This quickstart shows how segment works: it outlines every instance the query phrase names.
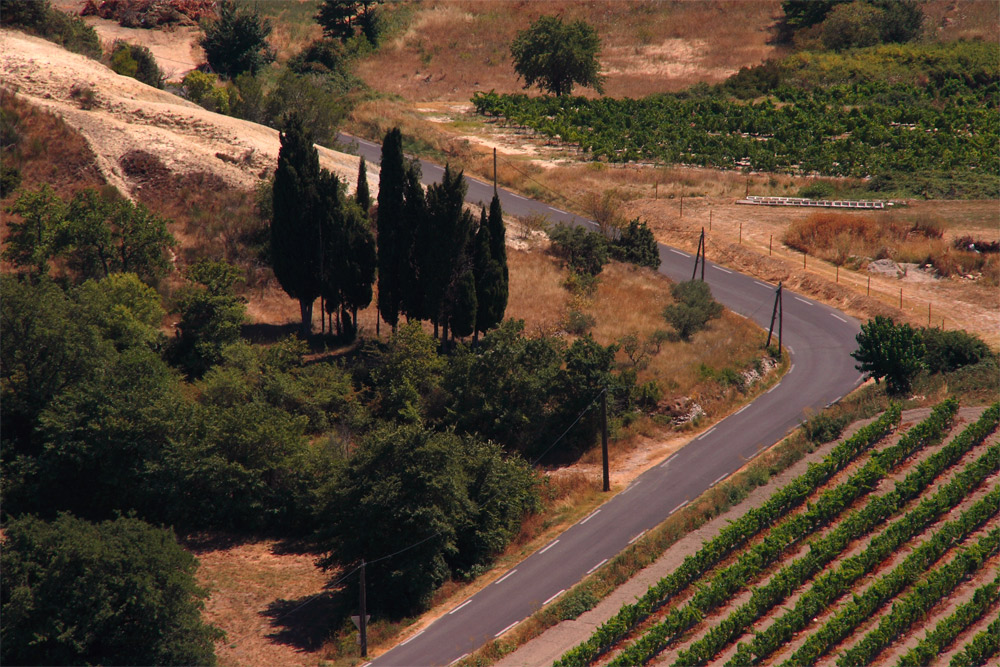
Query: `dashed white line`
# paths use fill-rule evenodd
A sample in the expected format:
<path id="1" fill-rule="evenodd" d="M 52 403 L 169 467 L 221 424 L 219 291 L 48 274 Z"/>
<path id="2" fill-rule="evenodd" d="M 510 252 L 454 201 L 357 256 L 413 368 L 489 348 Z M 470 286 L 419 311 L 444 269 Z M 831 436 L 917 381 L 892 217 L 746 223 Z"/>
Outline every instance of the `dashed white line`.
<path id="1" fill-rule="evenodd" d="M 606 558 L 599 562 L 591 568 L 586 572 L 587 575 L 591 574 L 597 569 L 608 561 L 608 559 Z"/>
<path id="2" fill-rule="evenodd" d="M 777 389 L 780 384 L 781 383 L 777 383 L 766 392 L 766 393 L 770 393 L 776 389 Z"/>
<path id="3" fill-rule="evenodd" d="M 685 501 L 681 503 L 672 510 L 669 512 L 668 516 L 671 515 L 681 509 L 688 504 L 689 500 L 685 500 Z"/>
<path id="4" fill-rule="evenodd" d="M 636 481 L 624 490 L 623 491 L 618 494 L 622 495 L 634 489 L 640 482 L 641 481 Z"/>
<path id="5" fill-rule="evenodd" d="M 758 281 L 754 280 L 754 283 L 758 285 L 767 289 L 771 289 L 772 287 L 771 285 Z"/>
<path id="6" fill-rule="evenodd" d="M 813 306 L 814 304 L 806 300 L 799 297 L 795 297 L 796 300 L 805 304 L 809 306 Z"/>
<path id="7" fill-rule="evenodd" d="M 546 600 L 542 605 L 543 607 L 549 604 L 564 593 L 566 589 L 563 589 L 558 592 Z"/>
<path id="8" fill-rule="evenodd" d="M 531 201 L 527 198 L 519 195 L 515 193 L 508 193 L 513 197 L 526 201 Z"/>
<path id="9" fill-rule="evenodd" d="M 718 478 L 714 481 L 713 482 L 711 486 L 713 486 L 724 480 L 727 476 L 728 477 L 729 473 L 725 473 Z"/>
<path id="10" fill-rule="evenodd" d="M 687 257 L 687 254 L 681 251 L 677 250 L 673 248 L 668 248 L 669 251 L 674 253 L 677 254 Z"/>
<path id="11" fill-rule="evenodd" d="M 629 539 L 628 545 L 632 544 L 638 540 L 644 535 L 645 535 L 648 530 L 647 528 L 635 536 L 630 540 Z"/>
<path id="12" fill-rule="evenodd" d="M 542 554 L 544 553 L 556 545 L 561 540 L 557 539 L 542 549 L 537 553 Z"/>
<path id="13" fill-rule="evenodd" d="M 665 467 L 675 459 L 678 455 L 679 454 L 674 454 L 661 464 L 660 467 Z"/>
<path id="14" fill-rule="evenodd" d="M 601 511 L 601 509 L 597 509 L 589 515 L 582 520 L 580 521 L 578 525 L 583 525 Z"/>
<path id="15" fill-rule="evenodd" d="M 748 405 L 746 405 L 735 413 L 734 412 L 734 416 L 739 414 L 741 413 L 750 407 L 749 403 Z"/>
<path id="16" fill-rule="evenodd" d="M 736 311 L 732 311 L 734 314 L 742 318 L 747 319 L 748 319 L 748 316 L 743 314 Z"/>
<path id="17" fill-rule="evenodd" d="M 830 314 L 831 316 L 840 321 L 845 323 L 848 322 L 844 319 L 835 314 L 831 313 Z"/>
<path id="18" fill-rule="evenodd" d="M 795 366 L 794 362 L 790 367 L 788 372 L 789 374 L 794 370 Z"/>
<path id="19" fill-rule="evenodd" d="M 785 345 L 785 346 L 788 350 L 790 354 L 794 354 L 794 350 L 791 345 Z"/>
<path id="20" fill-rule="evenodd" d="M 713 267 L 718 270 L 728 274 L 732 274 L 733 272 L 729 270 L 722 268 L 718 266 Z"/>
<path id="21" fill-rule="evenodd" d="M 400 646 L 407 644 L 426 632 L 426 630 L 421 630 L 421 631 L 415 634 L 406 640 L 400 643 Z M 455 612 L 451 612 L 449 613 L 453 613 Z"/>
<path id="22" fill-rule="evenodd" d="M 567 214 L 566 211 L 560 209 L 555 207 L 549 206 L 548 208 L 551 210 L 561 214 Z"/>
<path id="23" fill-rule="evenodd" d="M 499 632 L 495 634 L 495 638 L 497 638 L 504 634 L 518 625 L 520 621 L 516 621 L 505 628 Z"/>
<path id="24" fill-rule="evenodd" d="M 700 436 L 695 440 L 700 440 L 704 438 L 716 430 L 717 427 L 714 427 Z"/>
<path id="25" fill-rule="evenodd" d="M 465 658 L 468 657 L 469 653 L 466 653 L 452 661 L 448 666 L 453 665 L 459 662 Z"/>
<path id="26" fill-rule="evenodd" d="M 516 573 L 517 569 L 516 568 L 511 570 L 506 574 L 495 582 L 493 583 L 498 584 L 499 584 Z"/>
<path id="27" fill-rule="evenodd" d="M 472 602 L 471 598 L 470 598 L 449 612 L 449 615 L 454 614 L 467 605 Z"/>

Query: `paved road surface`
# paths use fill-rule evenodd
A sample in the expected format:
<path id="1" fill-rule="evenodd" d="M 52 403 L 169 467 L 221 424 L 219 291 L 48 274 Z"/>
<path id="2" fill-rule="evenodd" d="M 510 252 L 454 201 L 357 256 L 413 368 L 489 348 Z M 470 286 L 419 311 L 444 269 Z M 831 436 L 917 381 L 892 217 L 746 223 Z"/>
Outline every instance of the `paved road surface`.
<path id="1" fill-rule="evenodd" d="M 861 378 L 849 353 L 855 349 L 859 323 L 835 309 L 785 290 L 783 297 L 784 319 L 783 337 L 792 361 L 790 370 L 777 386 L 689 443 L 669 459 L 637 478 L 631 485 L 474 596 L 462 602 L 423 631 L 374 660 L 378 667 L 448 665 L 507 631 L 626 547 L 632 540 L 741 467 L 750 458 L 781 439 L 801 422 L 807 409 L 822 409 L 859 385 Z M 717 301 L 767 328 L 773 306 L 775 286 L 708 262 L 705 277 Z M 593 222 L 504 190 L 499 193 L 505 214 L 543 213 L 554 221 L 595 226 Z M 661 272 L 674 280 L 689 280 L 693 266 L 693 255 L 660 244 Z M 492 185 L 470 178 L 467 201 L 488 203 L 492 196 Z M 368 162 L 379 163 L 380 145 L 354 139 Z M 424 183 L 441 181 L 442 167 L 422 161 Z"/>

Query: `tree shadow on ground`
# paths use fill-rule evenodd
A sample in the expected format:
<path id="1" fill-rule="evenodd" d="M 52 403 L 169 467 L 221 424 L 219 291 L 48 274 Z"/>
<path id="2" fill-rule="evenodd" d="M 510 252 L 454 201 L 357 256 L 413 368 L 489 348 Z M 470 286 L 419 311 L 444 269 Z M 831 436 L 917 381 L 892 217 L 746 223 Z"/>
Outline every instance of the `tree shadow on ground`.
<path id="1" fill-rule="evenodd" d="M 274 343 L 291 335 L 296 335 L 299 331 L 300 327 L 296 323 L 277 325 L 278 324 L 257 323 L 253 324 L 246 324 L 241 326 L 241 337 L 252 343 L 261 344 L 267 344 Z"/>
<path id="2" fill-rule="evenodd" d="M 271 602 L 261 614 L 270 619 L 270 624 L 275 630 L 266 636 L 269 640 L 305 651 L 317 651 L 342 626 L 351 609 L 352 600 L 342 589 L 290 600 L 281 599 Z"/>

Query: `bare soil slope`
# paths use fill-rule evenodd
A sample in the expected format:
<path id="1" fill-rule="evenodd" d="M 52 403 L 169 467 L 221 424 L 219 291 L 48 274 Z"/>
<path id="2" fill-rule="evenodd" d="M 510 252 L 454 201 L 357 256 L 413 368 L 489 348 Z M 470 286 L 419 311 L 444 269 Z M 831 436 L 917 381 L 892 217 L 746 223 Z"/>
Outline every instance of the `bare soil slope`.
<path id="1" fill-rule="evenodd" d="M 50 42 L 10 30 L 1 30 L 0 35 L 0 79 L 5 87 L 12 89 L 33 104 L 57 114 L 84 137 L 97 157 L 98 166 L 104 178 L 125 196 L 133 197 L 140 185 L 129 178 L 121 168 L 120 159 L 131 150 L 140 149 L 157 155 L 170 170 L 176 173 L 207 172 L 217 174 L 233 187 L 252 188 L 274 169 L 280 144 L 278 132 L 265 126 L 210 112 L 177 96 L 145 85 L 132 78 L 120 76 L 98 62 L 69 52 Z M 320 163 L 353 186 L 357 179 L 358 157 L 319 147 Z M 82 109 L 81 99 L 87 89 L 93 92 L 93 107 Z M 378 184 L 374 174 L 369 183 Z"/>

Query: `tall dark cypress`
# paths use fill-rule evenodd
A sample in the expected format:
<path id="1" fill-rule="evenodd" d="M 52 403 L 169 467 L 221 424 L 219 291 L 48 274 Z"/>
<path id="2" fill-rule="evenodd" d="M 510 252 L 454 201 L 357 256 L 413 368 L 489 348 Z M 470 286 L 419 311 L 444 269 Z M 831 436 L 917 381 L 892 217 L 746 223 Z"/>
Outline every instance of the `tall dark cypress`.
<path id="1" fill-rule="evenodd" d="M 475 332 L 477 339 L 480 332 L 485 332 L 502 322 L 506 301 L 506 293 L 501 293 L 503 286 L 503 276 L 499 263 L 492 258 L 491 232 L 485 208 L 482 208 L 481 218 L 474 244 L 474 272 L 477 303 L 477 313 L 475 327 Z"/>
<path id="2" fill-rule="evenodd" d="M 377 233 L 378 307 L 381 317 L 396 330 L 402 303 L 402 287 L 407 275 L 400 273 L 400 267 L 405 264 L 406 257 L 399 243 L 399 228 L 403 216 L 405 172 L 400 129 L 395 127 L 386 134 L 382 146 L 378 200 Z"/>
<path id="3" fill-rule="evenodd" d="M 491 256 L 498 266 L 501 273 L 501 279 L 498 287 L 493 307 L 494 312 L 499 313 L 497 324 L 503 319 L 509 296 L 509 275 L 506 251 L 505 232 L 502 209 L 498 195 L 495 193 L 490 205 L 488 221 L 489 223 Z"/>
<path id="4" fill-rule="evenodd" d="M 371 200 L 370 193 L 367 181 L 366 164 L 365 158 L 362 156 L 359 163 L 359 169 L 355 199 L 363 214 L 367 217 L 371 207 Z"/>
<path id="5" fill-rule="evenodd" d="M 442 181 L 429 187 L 427 193 L 428 226 L 426 236 L 430 241 L 425 253 L 421 253 L 421 271 L 425 313 L 434 325 L 437 336 L 439 324 L 444 326 L 442 338 L 447 340 L 447 331 L 454 293 L 452 288 L 462 272 L 467 268 L 461 264 L 467 259 L 466 252 L 470 243 L 474 222 L 471 214 L 464 210 L 464 198 L 467 188 L 461 171 L 452 171 L 447 164 Z"/>
<path id="6" fill-rule="evenodd" d="M 373 294 L 372 287 L 375 278 L 376 264 L 376 246 L 369 222 L 359 207 L 349 204 L 343 210 L 344 253 L 346 261 L 342 264 L 341 281 L 341 297 L 342 319 L 346 321 L 346 314 L 350 311 L 351 318 L 349 329 L 352 339 L 357 330 L 357 309 L 366 307 L 371 303 Z"/>
<path id="7" fill-rule="evenodd" d="M 423 257 L 430 252 L 429 246 L 436 241 L 430 233 L 426 199 L 421 180 L 421 171 L 420 164 L 416 159 L 407 164 L 404 192 L 404 202 L 403 223 L 400 228 L 400 245 L 406 248 L 406 265 L 405 274 L 407 278 L 403 283 L 403 311 L 408 318 L 423 320 L 430 319 L 430 314 L 425 311 L 423 300 L 423 286 L 424 274 L 421 267 L 424 262 Z"/>
<path id="8" fill-rule="evenodd" d="M 293 116 L 289 121 L 285 132 L 280 135 L 281 144 L 272 192 L 273 210 L 271 228 L 272 265 L 276 278 L 289 296 L 299 301 L 301 318 L 301 334 L 306 337 L 311 333 L 313 305 L 320 292 L 322 261 L 318 199 L 318 184 L 320 172 L 317 152 L 299 119 Z"/>

